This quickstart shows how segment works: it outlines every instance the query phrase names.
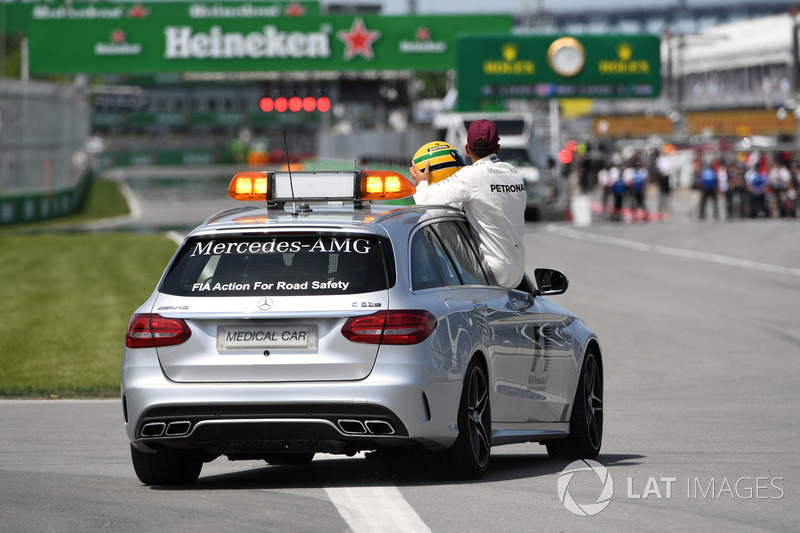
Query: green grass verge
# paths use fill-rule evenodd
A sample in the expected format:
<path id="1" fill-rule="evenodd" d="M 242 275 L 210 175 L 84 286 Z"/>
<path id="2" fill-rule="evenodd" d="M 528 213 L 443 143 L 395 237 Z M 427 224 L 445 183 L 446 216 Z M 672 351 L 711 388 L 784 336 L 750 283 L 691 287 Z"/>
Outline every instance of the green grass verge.
<path id="1" fill-rule="evenodd" d="M 176 247 L 175 243 L 158 234 L 147 235 L 118 233 L 21 235 L 0 236 L 4 260 L 0 262 L 0 313 L 0 397 L 59 397 L 112 396 L 118 394 L 121 359 L 127 323 L 134 310 L 149 296 Z"/>
<path id="2" fill-rule="evenodd" d="M 121 192 L 117 182 L 100 179 L 94 179 L 89 190 L 84 208 L 81 212 L 66 218 L 70 222 L 80 222 L 92 220 L 100 218 L 107 218 L 125 215 L 130 213 L 127 202 Z"/>
<path id="3" fill-rule="evenodd" d="M 128 214 L 129 210 L 117 183 L 103 180 L 93 180 L 81 213 L 48 221 L 0 228 L 0 247 L 3 251 L 0 263 L 0 362 L 0 397 L 56 397 L 115 396 L 119 394 L 119 371 L 126 327 L 131 314 L 150 294 L 175 248 L 175 244 L 162 235 L 138 235 L 130 233 L 44 233 L 50 231 L 73 227 L 87 221 Z"/>

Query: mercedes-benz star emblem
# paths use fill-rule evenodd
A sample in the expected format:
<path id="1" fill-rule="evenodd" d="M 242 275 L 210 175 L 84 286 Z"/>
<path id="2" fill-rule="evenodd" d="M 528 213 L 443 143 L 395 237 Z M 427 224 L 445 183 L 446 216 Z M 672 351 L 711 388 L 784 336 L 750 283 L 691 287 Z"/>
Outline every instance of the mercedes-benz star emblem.
<path id="1" fill-rule="evenodd" d="M 270 298 L 263 298 L 259 300 L 258 305 L 259 309 L 265 311 L 271 309 L 271 308 L 273 304 L 273 300 Z"/>

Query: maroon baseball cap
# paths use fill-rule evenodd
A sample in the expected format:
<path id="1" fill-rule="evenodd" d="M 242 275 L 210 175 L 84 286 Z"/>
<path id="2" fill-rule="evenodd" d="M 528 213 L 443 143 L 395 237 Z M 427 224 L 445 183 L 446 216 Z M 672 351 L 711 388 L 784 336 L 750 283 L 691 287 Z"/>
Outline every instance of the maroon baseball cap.
<path id="1" fill-rule="evenodd" d="M 480 119 L 472 122 L 469 127 L 467 139 L 467 144 L 470 148 L 487 149 L 493 150 L 499 146 L 499 139 L 496 124 L 492 121 L 484 119 Z"/>

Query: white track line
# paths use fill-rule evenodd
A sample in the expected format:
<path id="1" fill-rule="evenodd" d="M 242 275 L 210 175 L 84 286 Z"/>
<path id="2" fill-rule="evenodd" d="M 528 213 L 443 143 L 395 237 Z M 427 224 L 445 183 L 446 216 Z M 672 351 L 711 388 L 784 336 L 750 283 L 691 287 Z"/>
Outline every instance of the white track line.
<path id="1" fill-rule="evenodd" d="M 120 189 L 127 202 L 131 212 L 129 216 L 130 216 L 132 220 L 139 220 L 142 216 L 142 208 L 138 199 L 129 186 L 125 181 L 120 181 Z"/>
<path id="2" fill-rule="evenodd" d="M 167 238 L 173 241 L 176 245 L 180 246 L 182 243 L 185 236 L 183 234 L 173 230 L 171 230 L 165 233 Z"/>
<path id="3" fill-rule="evenodd" d="M 399 490 L 395 487 L 334 487 L 325 489 L 328 496 L 354 533 L 371 533 L 375 532 L 390 533 L 427 532 L 431 531 L 414 510 L 405 500 Z"/>
<path id="4" fill-rule="evenodd" d="M 800 277 L 800 268 L 794 268 L 771 264 L 757 262 L 723 255 L 643 243 L 626 239 L 582 232 L 554 224 L 550 224 L 546 228 L 548 232 L 571 238 L 621 247 L 644 252 L 653 253 L 720 264 L 759 271 Z"/>

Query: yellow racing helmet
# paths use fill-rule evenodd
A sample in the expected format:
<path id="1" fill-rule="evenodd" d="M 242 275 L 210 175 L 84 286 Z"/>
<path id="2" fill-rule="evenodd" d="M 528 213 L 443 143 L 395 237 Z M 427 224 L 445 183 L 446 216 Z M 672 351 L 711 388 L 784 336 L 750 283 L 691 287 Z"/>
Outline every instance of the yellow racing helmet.
<path id="1" fill-rule="evenodd" d="M 419 148 L 413 157 L 413 163 L 416 168 L 420 170 L 424 170 L 426 161 L 430 162 L 430 169 L 431 183 L 436 183 L 449 177 L 462 167 L 466 165 L 460 153 L 448 143 L 441 141 L 435 141 L 426 144 Z"/>

